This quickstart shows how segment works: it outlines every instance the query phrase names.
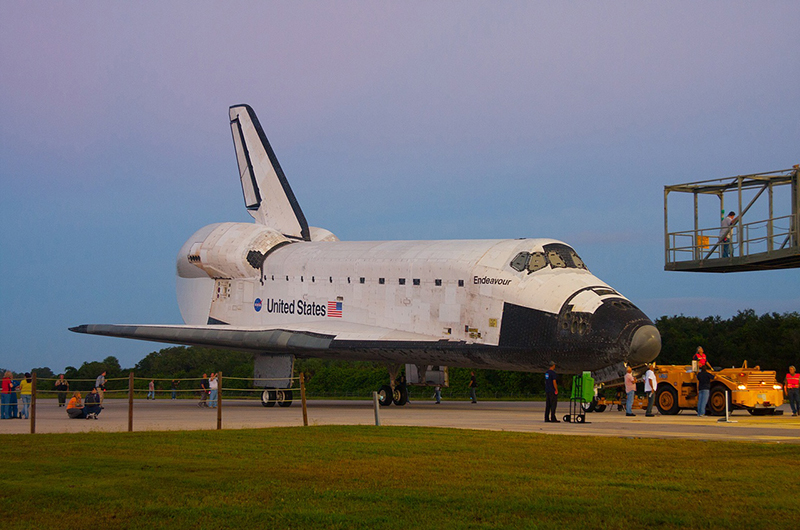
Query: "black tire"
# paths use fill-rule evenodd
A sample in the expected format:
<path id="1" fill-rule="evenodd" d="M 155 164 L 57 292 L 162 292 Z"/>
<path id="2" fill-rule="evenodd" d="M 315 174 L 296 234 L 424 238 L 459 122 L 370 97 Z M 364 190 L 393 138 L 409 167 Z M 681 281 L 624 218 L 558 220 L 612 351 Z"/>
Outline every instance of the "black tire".
<path id="1" fill-rule="evenodd" d="M 388 406 L 392 404 L 393 400 L 393 391 L 389 385 L 384 385 L 379 389 L 378 394 L 378 401 L 381 406 Z"/>
<path id="2" fill-rule="evenodd" d="M 393 395 L 393 401 L 395 405 L 400 406 L 404 406 L 408 401 L 408 390 L 403 386 L 399 386 L 394 389 Z"/>
<path id="3" fill-rule="evenodd" d="M 568 414 L 563 416 L 563 421 L 568 423 L 571 422 L 571 416 Z"/>
<path id="4" fill-rule="evenodd" d="M 581 414 L 576 417 L 576 422 L 579 423 L 585 423 L 585 415 Z"/>
<path id="5" fill-rule="evenodd" d="M 293 392 L 290 390 L 285 390 L 277 389 L 276 392 L 276 401 L 280 407 L 287 407 L 291 406 L 293 399 Z"/>
<path id="6" fill-rule="evenodd" d="M 674 415 L 679 412 L 678 393 L 671 385 L 665 383 L 658 386 L 656 394 L 656 404 L 659 411 L 662 415 Z"/>
<path id="7" fill-rule="evenodd" d="M 596 398 L 587 403 L 582 403 L 581 406 L 582 410 L 586 413 L 590 413 L 595 411 L 597 407 L 597 400 Z"/>
<path id="8" fill-rule="evenodd" d="M 596 405 L 595 412 L 600 413 L 605 411 L 608 405 L 602 404 L 597 406 Z"/>
<path id="9" fill-rule="evenodd" d="M 274 389 L 268 388 L 263 391 L 261 397 L 261 402 L 264 407 L 273 407 L 276 402 L 276 395 Z"/>
<path id="10" fill-rule="evenodd" d="M 722 386 L 715 386 L 710 392 L 708 404 L 705 413 L 715 416 L 725 416 L 726 387 Z M 730 399 L 728 396 L 728 410 L 732 413 L 732 408 Z"/>

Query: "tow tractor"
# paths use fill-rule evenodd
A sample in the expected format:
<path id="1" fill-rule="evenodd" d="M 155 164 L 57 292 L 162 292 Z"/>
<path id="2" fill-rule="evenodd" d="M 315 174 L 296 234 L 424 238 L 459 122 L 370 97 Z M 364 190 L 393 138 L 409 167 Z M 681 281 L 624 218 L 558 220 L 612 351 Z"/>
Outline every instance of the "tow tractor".
<path id="1" fill-rule="evenodd" d="M 775 371 L 762 371 L 759 366 L 750 369 L 745 360 L 741 368 L 735 367 L 708 371 L 716 377 L 712 380 L 707 412 L 712 415 L 725 415 L 727 397 L 729 410 L 742 409 L 753 415 L 783 414 L 777 408 L 784 403 L 782 387 L 777 380 Z M 657 380 L 657 387 L 655 403 L 661 415 L 674 415 L 685 409 L 697 410 L 697 368 L 694 362 L 693 365 L 668 365 L 656 366 L 654 370 Z M 624 406 L 624 397 L 618 396 L 615 400 L 599 396 L 586 406 L 587 412 L 601 412 L 611 405 Z M 637 396 L 634 402 L 634 408 L 646 408 L 647 400 Z M 638 367 L 633 371 L 640 382 L 646 367 Z M 614 381 L 603 386 L 608 390 L 619 386 L 623 383 Z"/>

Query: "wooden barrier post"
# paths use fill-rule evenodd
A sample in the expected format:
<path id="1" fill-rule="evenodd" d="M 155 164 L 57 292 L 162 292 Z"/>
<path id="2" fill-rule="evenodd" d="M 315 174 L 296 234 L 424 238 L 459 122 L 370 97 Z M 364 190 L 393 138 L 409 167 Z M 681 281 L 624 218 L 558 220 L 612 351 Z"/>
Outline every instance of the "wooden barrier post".
<path id="1" fill-rule="evenodd" d="M 305 384 L 304 377 L 304 373 L 300 372 L 300 382 L 301 400 L 302 406 L 303 422 L 304 426 L 308 426 L 308 422 L 306 400 Z"/>
<path id="2" fill-rule="evenodd" d="M 36 393 L 37 377 L 35 372 L 33 372 L 32 375 L 31 401 L 29 414 L 30 420 L 30 430 L 31 434 L 35 434 L 35 422 L 36 400 Z"/>
<path id="3" fill-rule="evenodd" d="M 133 406 L 134 384 L 134 373 L 130 371 L 129 376 L 128 403 L 128 432 L 133 432 Z"/>
<path id="4" fill-rule="evenodd" d="M 217 430 L 222 430 L 222 372 L 219 372 L 217 379 L 218 386 L 217 403 Z"/>

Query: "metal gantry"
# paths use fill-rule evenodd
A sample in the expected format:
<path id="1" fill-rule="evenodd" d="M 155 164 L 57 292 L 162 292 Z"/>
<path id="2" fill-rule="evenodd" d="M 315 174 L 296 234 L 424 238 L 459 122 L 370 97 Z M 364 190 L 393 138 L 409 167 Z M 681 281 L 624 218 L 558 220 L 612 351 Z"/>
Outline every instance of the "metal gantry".
<path id="1" fill-rule="evenodd" d="M 732 272 L 792 268 L 800 267 L 800 190 L 797 185 L 800 166 L 796 165 L 792 169 L 665 186 L 664 199 L 665 271 Z M 674 192 L 693 194 L 693 229 L 669 232 L 669 195 Z M 726 215 L 726 196 L 729 202 L 728 211 L 735 210 L 730 207 L 730 200 L 735 199 L 736 219 L 729 229 L 722 228 L 722 220 Z M 719 210 L 701 209 L 700 198 L 706 196 L 718 197 Z M 723 241 L 727 234 L 729 255 L 725 256 Z"/>

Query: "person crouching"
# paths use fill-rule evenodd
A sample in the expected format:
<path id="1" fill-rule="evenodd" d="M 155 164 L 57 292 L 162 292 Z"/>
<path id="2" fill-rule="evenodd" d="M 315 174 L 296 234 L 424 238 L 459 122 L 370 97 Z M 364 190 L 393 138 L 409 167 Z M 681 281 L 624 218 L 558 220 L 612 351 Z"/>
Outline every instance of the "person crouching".
<path id="1" fill-rule="evenodd" d="M 79 419 L 86 418 L 86 412 L 83 405 L 81 401 L 81 394 L 79 391 L 75 391 L 72 397 L 68 403 L 66 411 L 70 419 Z"/>
<path id="2" fill-rule="evenodd" d="M 85 406 L 84 408 L 87 418 L 91 418 L 96 419 L 102 409 L 101 402 L 101 397 L 98 391 L 97 387 L 93 387 L 90 394 L 88 395 L 85 401 Z"/>

